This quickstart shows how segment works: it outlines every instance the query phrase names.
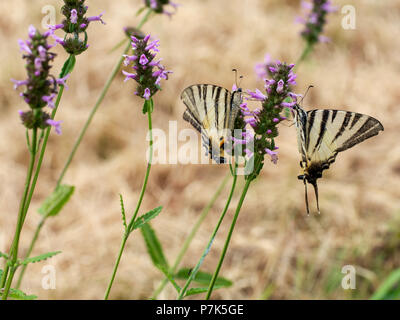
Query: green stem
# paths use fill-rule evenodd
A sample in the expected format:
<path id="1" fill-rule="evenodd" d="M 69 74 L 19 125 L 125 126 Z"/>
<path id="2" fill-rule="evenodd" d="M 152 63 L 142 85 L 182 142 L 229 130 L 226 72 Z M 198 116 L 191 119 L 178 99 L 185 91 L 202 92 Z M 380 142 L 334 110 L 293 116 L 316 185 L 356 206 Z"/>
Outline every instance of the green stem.
<path id="1" fill-rule="evenodd" d="M 2 299 L 5 300 L 7 299 L 13 278 L 17 267 L 18 251 L 20 236 L 24 221 L 24 211 L 26 207 L 26 200 L 30 186 L 31 181 L 36 157 L 37 135 L 37 128 L 33 129 L 30 157 L 30 158 L 24 192 L 20 204 L 16 229 L 12 245 L 10 251 L 9 258 L 7 261 L 7 272 L 4 272 L 3 276 L 2 283 L 6 280 L 3 294 L 2 295 Z M 9 268 L 11 273 L 8 275 Z"/>
<path id="2" fill-rule="evenodd" d="M 44 216 L 40 221 L 36 229 L 35 233 L 28 250 L 25 256 L 26 258 L 30 257 L 30 256 L 32 252 L 39 235 L 39 234 L 44 223 L 47 218 L 47 216 Z M 24 274 L 27 267 L 27 264 L 26 264 L 22 266 L 18 279 L 16 287 L 16 289 L 19 289 L 21 285 Z"/>
<path id="3" fill-rule="evenodd" d="M 295 68 L 298 68 L 298 65 L 302 63 L 312 51 L 313 47 L 312 45 L 308 44 L 307 44 L 302 53 L 300 57 L 295 64 Z"/>
<path id="4" fill-rule="evenodd" d="M 207 300 L 209 299 L 212 293 L 215 282 L 217 278 L 226 254 L 235 225 L 241 209 L 244 200 L 248 190 L 251 182 L 253 181 L 252 179 L 248 179 L 244 187 L 238 204 L 235 213 L 225 244 L 222 252 L 216 269 L 214 273 L 207 292 L 206 299 Z"/>
<path id="5" fill-rule="evenodd" d="M 174 274 L 183 258 L 189 246 L 201 225 L 207 216 L 209 212 L 225 187 L 232 174 L 228 173 L 223 180 L 208 204 L 203 210 L 184 243 L 173 265 L 169 271 L 170 274 Z M 153 300 L 157 299 L 158 296 L 164 288 L 169 281 L 166 277 L 158 287 L 154 292 L 151 298 Z"/>
<path id="6" fill-rule="evenodd" d="M 105 294 L 104 300 L 108 300 L 112 285 L 114 281 L 117 271 L 126 243 L 127 239 L 128 239 L 129 235 L 126 231 L 122 240 L 118 256 L 114 266 L 113 272 L 109 283 Z"/>
<path id="7" fill-rule="evenodd" d="M 47 145 L 51 130 L 51 126 L 46 129 L 46 131 L 43 139 L 42 146 L 39 156 L 38 161 L 30 190 L 26 203 L 24 210 L 23 220 L 24 222 L 33 196 L 33 195 L 38 178 L 40 172 L 44 157 Z M 60 101 L 64 91 L 64 86 L 60 86 L 60 90 L 59 90 L 55 104 L 55 107 L 52 112 L 51 117 L 53 119 L 54 119 L 60 103 Z"/>
<path id="8" fill-rule="evenodd" d="M 189 277 L 184 286 L 181 290 L 178 296 L 178 300 L 182 300 L 185 296 L 185 294 L 190 284 L 195 277 L 205 257 L 208 253 L 214 240 L 216 235 L 228 209 L 233 196 L 234 191 L 236 186 L 237 176 L 236 174 L 237 170 L 237 164 L 235 164 L 235 168 L 233 178 L 233 180 L 229 196 L 223 211 L 220 216 L 219 220 L 205 249 L 202 255 L 194 269 L 192 271 Z"/>
<path id="9" fill-rule="evenodd" d="M 144 180 L 137 205 L 134 213 L 132 217 L 130 222 L 125 230 L 124 236 L 121 245 L 117 259 L 115 263 L 112 275 L 105 294 L 104 300 L 108 300 L 109 296 L 116 274 L 127 240 L 132 230 L 132 227 L 135 221 L 143 200 L 146 189 L 151 168 L 152 161 L 153 155 L 153 144 L 152 123 L 152 119 L 151 115 L 153 107 L 153 101 L 151 97 L 150 100 L 145 102 L 147 105 L 148 122 L 149 136 L 149 158 L 145 176 Z"/>

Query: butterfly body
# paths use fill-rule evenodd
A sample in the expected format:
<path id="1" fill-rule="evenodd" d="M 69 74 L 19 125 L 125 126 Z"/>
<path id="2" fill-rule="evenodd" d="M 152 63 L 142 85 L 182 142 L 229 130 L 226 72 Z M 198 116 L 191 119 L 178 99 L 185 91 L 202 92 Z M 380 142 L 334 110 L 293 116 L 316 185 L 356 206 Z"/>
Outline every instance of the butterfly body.
<path id="1" fill-rule="evenodd" d="M 226 89 L 222 87 L 210 84 L 198 84 L 189 86 L 182 91 L 181 98 L 187 108 L 183 115 L 183 119 L 189 122 L 197 130 L 202 134 L 203 144 L 210 155 L 217 163 L 226 163 L 224 147 L 225 143 L 234 127 L 235 120 L 242 102 L 242 93 L 240 89 L 231 93 Z"/>
<path id="2" fill-rule="evenodd" d="M 293 107 L 294 121 L 297 131 L 298 147 L 302 158 L 300 165 L 302 169 L 302 174 L 297 177 L 304 182 L 306 189 L 306 182 L 312 184 L 315 190 L 318 210 L 319 212 L 317 179 L 321 178 L 323 170 L 328 169 L 335 160 L 338 153 L 344 151 L 384 130 L 382 124 L 376 119 L 370 116 L 354 112 L 330 109 L 318 109 L 305 112 L 298 104 Z M 309 212 L 308 208 L 307 189 L 306 190 L 306 198 L 307 212 Z"/>

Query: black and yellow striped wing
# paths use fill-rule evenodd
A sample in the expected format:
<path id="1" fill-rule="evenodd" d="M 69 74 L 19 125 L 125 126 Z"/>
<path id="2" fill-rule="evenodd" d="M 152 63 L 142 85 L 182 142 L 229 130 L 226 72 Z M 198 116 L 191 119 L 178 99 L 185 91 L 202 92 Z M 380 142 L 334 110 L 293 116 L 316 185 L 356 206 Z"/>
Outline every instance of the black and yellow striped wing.
<path id="1" fill-rule="evenodd" d="M 184 120 L 192 124 L 194 128 L 201 132 L 203 143 L 211 157 L 218 163 L 226 163 L 225 159 L 223 147 L 227 139 L 228 133 L 233 129 L 235 120 L 238 113 L 241 100 L 241 92 L 230 93 L 227 89 L 219 86 L 208 84 L 198 84 L 190 86 L 182 91 L 181 98 L 187 108 L 183 115 Z"/>
<path id="2" fill-rule="evenodd" d="M 325 109 L 325 110 L 318 109 L 309 111 L 307 113 L 305 148 L 307 157 L 307 163 L 320 165 L 324 169 L 328 168 L 330 164 L 334 162 L 338 153 L 348 149 L 377 134 L 384 129 L 381 123 L 376 119 L 370 116 L 358 113 L 346 111 L 334 110 Z"/>
<path id="3" fill-rule="evenodd" d="M 297 130 L 297 134 L 299 151 L 302 156 L 301 165 L 303 169 L 303 174 L 298 177 L 300 179 L 313 185 L 316 193 L 318 211 L 319 212 L 317 179 L 322 177 L 323 170 L 328 169 L 335 160 L 338 153 L 348 149 L 365 140 L 376 135 L 384 129 L 381 123 L 376 119 L 370 116 L 354 112 L 328 109 L 317 109 L 306 112 L 297 104 L 294 108 L 294 119 Z M 307 213 L 308 211 L 307 189 L 306 193 Z"/>

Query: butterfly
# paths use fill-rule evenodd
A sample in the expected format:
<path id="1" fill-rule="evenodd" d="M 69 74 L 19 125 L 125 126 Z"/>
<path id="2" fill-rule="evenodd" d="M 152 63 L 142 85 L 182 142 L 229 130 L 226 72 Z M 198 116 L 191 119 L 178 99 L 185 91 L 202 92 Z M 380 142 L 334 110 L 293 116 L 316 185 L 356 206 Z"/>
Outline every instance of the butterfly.
<path id="1" fill-rule="evenodd" d="M 243 101 L 242 92 L 240 88 L 232 92 L 222 87 L 210 84 L 195 84 L 184 89 L 181 95 L 181 99 L 187 108 L 183 115 L 183 119 L 188 122 L 197 130 L 201 133 L 204 147 L 212 159 L 218 163 L 226 163 L 226 160 L 224 147 L 234 127 L 235 120 L 238 114 Z"/>
<path id="2" fill-rule="evenodd" d="M 329 109 L 321 109 L 311 110 L 306 112 L 297 104 L 293 107 L 294 121 L 297 131 L 298 146 L 302 159 L 299 163 L 304 173 L 298 176 L 298 180 L 303 180 L 305 187 L 305 197 L 307 212 L 309 215 L 309 208 L 307 194 L 307 183 L 313 185 L 316 197 L 318 213 L 320 212 L 318 200 L 318 192 L 317 179 L 322 177 L 322 172 L 330 167 L 335 160 L 338 153 L 346 150 L 365 140 L 374 136 L 385 129 L 377 119 L 370 116 L 354 112 Z"/>

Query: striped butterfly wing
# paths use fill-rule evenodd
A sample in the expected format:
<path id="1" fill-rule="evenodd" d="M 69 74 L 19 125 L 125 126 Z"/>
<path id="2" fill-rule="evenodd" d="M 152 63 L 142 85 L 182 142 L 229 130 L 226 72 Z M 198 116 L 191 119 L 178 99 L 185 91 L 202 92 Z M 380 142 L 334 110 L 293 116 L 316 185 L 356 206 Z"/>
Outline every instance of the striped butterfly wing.
<path id="1" fill-rule="evenodd" d="M 299 147 L 299 151 L 302 156 L 302 166 L 304 170 L 304 174 L 297 177 L 303 181 L 305 186 L 305 195 L 307 214 L 309 211 L 306 181 L 314 186 L 318 211 L 319 213 L 318 192 L 317 179 L 322 177 L 322 171 L 329 168 L 330 164 L 334 162 L 338 153 L 344 151 L 384 130 L 382 124 L 376 119 L 367 115 L 353 112 L 327 109 L 325 110 L 319 109 L 306 112 L 299 106 L 296 105 L 294 109 L 295 113 L 295 122 L 297 129 Z"/>
<path id="2" fill-rule="evenodd" d="M 239 109 L 238 103 L 232 103 L 232 94 L 226 89 L 215 85 L 205 84 L 197 84 L 184 89 L 180 97 L 188 109 L 183 114 L 183 119 L 192 124 L 194 128 L 201 132 L 203 143 L 207 151 L 216 162 L 225 162 L 223 145 L 227 138 L 228 132 L 233 129 L 235 119 Z"/>
<path id="3" fill-rule="evenodd" d="M 308 161 L 315 165 L 321 166 L 321 171 L 328 168 L 330 164 L 334 162 L 338 153 L 348 149 L 365 140 L 373 136 L 377 135 L 380 131 L 384 129 L 381 123 L 376 119 L 370 116 L 358 113 L 346 111 L 324 109 L 311 110 L 307 112 L 307 117 L 305 147 Z"/>

